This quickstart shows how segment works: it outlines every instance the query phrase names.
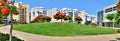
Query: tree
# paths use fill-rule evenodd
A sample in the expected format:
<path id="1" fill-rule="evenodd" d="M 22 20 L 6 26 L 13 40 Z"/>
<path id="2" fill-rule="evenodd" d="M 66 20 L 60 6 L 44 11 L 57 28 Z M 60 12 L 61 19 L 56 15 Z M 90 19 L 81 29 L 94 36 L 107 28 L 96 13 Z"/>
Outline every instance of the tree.
<path id="1" fill-rule="evenodd" d="M 115 19 L 115 23 L 118 24 L 120 24 L 120 13 L 116 13 Z"/>
<path id="2" fill-rule="evenodd" d="M 78 16 L 76 16 L 75 18 L 75 22 L 76 20 L 79 25 L 81 20 L 82 22 L 82 18 Z"/>
<path id="3" fill-rule="evenodd" d="M 115 18 L 117 18 L 117 13 L 114 12 L 114 13 L 108 14 L 106 15 L 106 18 L 109 20 L 110 20 L 110 23 L 112 22 L 114 28 L 114 23 L 116 23 L 116 21 L 115 21 L 116 19 Z M 113 22 L 112 21 L 113 21 Z"/>
<path id="4" fill-rule="evenodd" d="M 70 22 L 72 22 L 72 17 L 71 17 L 67 15 L 64 17 L 64 20 L 68 21 L 67 20 Z"/>
<path id="5" fill-rule="evenodd" d="M 117 8 L 116 12 L 117 12 L 115 19 L 117 24 L 120 24 L 120 0 L 119 0 L 117 4 Z"/>
<path id="6" fill-rule="evenodd" d="M 110 14 L 107 14 L 106 17 L 108 20 L 112 21 L 115 17 L 114 13 Z"/>
<path id="7" fill-rule="evenodd" d="M 61 23 L 62 23 L 62 19 L 67 20 L 69 19 L 69 16 L 66 16 L 66 14 L 62 12 L 57 12 L 53 17 L 58 20 L 61 19 Z"/>
<path id="8" fill-rule="evenodd" d="M 120 0 L 119 0 L 117 4 L 117 10 L 115 11 L 120 12 Z"/>
<path id="9" fill-rule="evenodd" d="M 0 0 L 0 15 L 3 16 L 8 16 L 10 13 L 11 18 L 11 22 L 10 35 L 10 39 L 8 40 L 12 41 L 12 30 L 13 26 L 12 22 L 13 18 L 12 19 L 12 14 L 15 14 L 17 10 L 17 7 L 15 6 L 14 5 L 14 0 L 13 1 L 13 2 L 7 2 L 11 0 Z M 9 4 L 12 3 L 11 5 Z"/>
<path id="10" fill-rule="evenodd" d="M 113 24 L 116 23 L 116 24 L 120 24 L 120 13 L 119 12 L 115 13 L 115 12 L 111 14 L 108 14 L 106 17 L 106 18 L 111 21 L 114 20 Z"/>
<path id="11" fill-rule="evenodd" d="M 44 19 L 48 22 L 52 21 L 51 20 L 51 17 L 48 17 L 48 16 Z"/>
<path id="12" fill-rule="evenodd" d="M 32 22 L 50 22 L 51 21 L 51 17 L 49 17 L 44 15 L 40 15 L 36 17 L 35 18 Z"/>
<path id="13" fill-rule="evenodd" d="M 85 24 L 87 25 L 91 24 L 91 21 L 86 21 Z"/>

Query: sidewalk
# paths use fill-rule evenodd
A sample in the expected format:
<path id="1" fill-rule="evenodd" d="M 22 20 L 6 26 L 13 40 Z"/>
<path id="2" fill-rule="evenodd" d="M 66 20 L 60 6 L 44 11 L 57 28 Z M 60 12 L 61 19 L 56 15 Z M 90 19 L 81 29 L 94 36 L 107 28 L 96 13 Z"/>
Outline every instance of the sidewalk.
<path id="1" fill-rule="evenodd" d="M 25 32 L 15 31 L 15 30 L 13 30 L 13 35 L 16 36 L 19 38 L 25 40 L 25 41 L 120 41 L 120 40 L 117 40 L 117 39 L 120 39 L 120 34 L 109 34 L 109 35 L 95 35 L 95 36 L 74 36 L 74 37 L 50 37 L 50 36 L 42 36 L 43 35 L 29 34 L 29 33 L 24 33 Z M 11 27 L 8 25 L 8 26 L 4 26 L 0 28 L 0 31 L 4 33 L 9 33 L 9 28 Z M 117 39 L 116 39 L 117 38 Z"/>

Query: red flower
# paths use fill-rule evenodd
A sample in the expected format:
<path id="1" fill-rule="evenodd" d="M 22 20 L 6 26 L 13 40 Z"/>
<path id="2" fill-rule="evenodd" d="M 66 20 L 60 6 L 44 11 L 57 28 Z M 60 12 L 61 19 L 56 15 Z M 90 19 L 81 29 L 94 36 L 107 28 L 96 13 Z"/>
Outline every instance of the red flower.
<path id="1" fill-rule="evenodd" d="M 0 6 L 2 6 L 4 4 L 0 2 Z"/>
<path id="2" fill-rule="evenodd" d="M 65 16 L 64 19 L 67 20 L 69 19 L 69 16 Z"/>
<path id="3" fill-rule="evenodd" d="M 55 19 L 64 19 L 64 16 L 66 16 L 66 14 L 62 12 L 57 12 L 54 16 Z"/>
<path id="4" fill-rule="evenodd" d="M 10 11 L 10 9 L 8 8 L 3 8 L 1 11 L 2 14 L 4 15 L 9 13 Z"/>

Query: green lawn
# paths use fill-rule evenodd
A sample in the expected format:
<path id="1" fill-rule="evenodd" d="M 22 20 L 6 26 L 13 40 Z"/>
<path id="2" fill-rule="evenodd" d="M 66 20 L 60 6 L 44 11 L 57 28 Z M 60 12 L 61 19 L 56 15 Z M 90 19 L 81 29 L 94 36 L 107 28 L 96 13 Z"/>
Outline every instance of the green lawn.
<path id="1" fill-rule="evenodd" d="M 95 35 L 108 34 L 114 34 L 118 32 L 114 32 L 116 31 L 114 29 L 106 28 L 95 27 L 93 26 L 82 25 L 78 24 L 80 25 L 76 24 L 70 23 L 33 23 L 31 24 L 26 24 L 18 25 L 14 25 L 14 30 L 17 30 L 29 33 L 37 34 L 41 35 L 52 36 L 79 36 L 83 35 L 81 36 L 86 35 Z"/>

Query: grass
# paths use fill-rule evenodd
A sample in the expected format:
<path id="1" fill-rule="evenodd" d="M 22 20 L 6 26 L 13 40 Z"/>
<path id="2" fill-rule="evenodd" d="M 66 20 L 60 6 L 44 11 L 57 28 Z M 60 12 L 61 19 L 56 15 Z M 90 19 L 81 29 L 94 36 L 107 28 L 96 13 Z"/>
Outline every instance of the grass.
<path id="1" fill-rule="evenodd" d="M 78 24 L 80 25 L 77 24 L 69 23 L 34 23 L 30 24 L 26 24 L 18 25 L 14 25 L 14 30 L 22 31 L 25 32 L 35 34 L 41 35 L 52 36 L 77 36 L 90 35 L 95 35 L 108 34 L 113 34 L 118 33 L 114 30 L 116 29 L 104 28 L 103 28 L 92 26 L 82 25 Z"/>

